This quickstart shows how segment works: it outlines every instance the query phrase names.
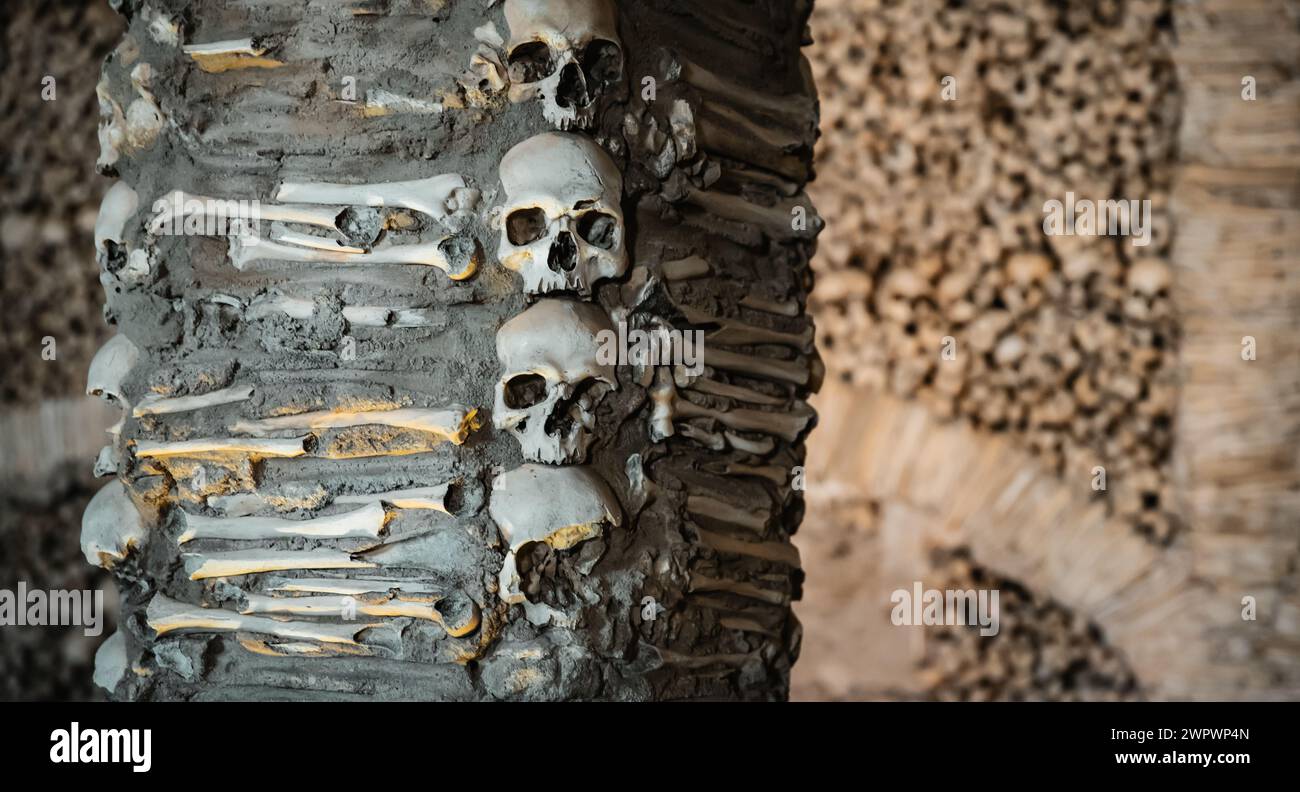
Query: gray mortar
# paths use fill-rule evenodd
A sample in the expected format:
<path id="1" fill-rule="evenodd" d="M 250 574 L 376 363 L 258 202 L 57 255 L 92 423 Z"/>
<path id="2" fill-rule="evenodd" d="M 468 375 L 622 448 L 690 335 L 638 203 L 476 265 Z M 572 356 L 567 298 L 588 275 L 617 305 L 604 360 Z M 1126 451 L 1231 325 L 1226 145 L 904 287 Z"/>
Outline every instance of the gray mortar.
<path id="1" fill-rule="evenodd" d="M 365 493 L 463 478 L 465 499 L 455 519 L 405 511 L 389 526 L 395 536 L 419 535 L 376 552 L 388 574 L 407 572 L 462 590 L 482 606 L 484 645 L 465 665 L 437 661 L 452 642 L 437 625 L 393 619 L 392 658 L 273 659 L 243 651 L 233 636 L 187 636 L 155 641 L 142 613 L 156 592 L 191 603 L 219 604 L 230 595 L 217 583 L 188 580 L 179 563 L 177 504 L 204 512 L 187 494 L 189 482 L 151 475 L 128 453 L 119 473 L 141 500 L 163 505 L 148 545 L 119 572 L 135 585 L 123 593 L 129 659 L 153 673 L 126 675 L 114 694 L 123 699 L 389 698 L 393 699 L 785 697 L 799 629 L 787 606 L 764 615 L 776 619 L 769 634 L 726 630 L 685 591 L 689 569 L 742 579 L 761 577 L 797 599 L 800 572 L 773 563 L 702 552 L 684 526 L 687 492 L 756 503 L 777 500 L 771 539 L 788 542 L 802 514 L 802 501 L 785 487 L 706 472 L 717 457 L 680 437 L 655 445 L 646 436 L 646 394 L 627 367 L 619 368 L 620 388 L 598 408 L 598 437 L 588 460 L 624 504 L 625 525 L 556 556 L 556 586 L 594 602 L 575 629 L 534 626 L 493 594 L 505 550 L 485 507 L 493 472 L 522 464 L 516 441 L 486 421 L 499 371 L 494 348 L 496 328 L 527 307 L 516 276 L 495 263 L 497 236 L 486 224 L 487 211 L 501 202 L 496 165 L 509 146 L 550 128 L 536 103 L 510 105 L 502 95 L 491 109 L 365 119 L 332 101 L 344 75 L 356 75 L 359 95 L 372 86 L 411 96 L 429 96 L 468 66 L 475 43 L 471 30 L 489 20 L 508 34 L 501 7 L 463 0 L 443 4 L 393 0 L 379 16 L 355 17 L 330 2 L 298 8 L 242 1 L 147 4 L 184 19 L 182 41 L 207 42 L 253 35 L 284 68 L 208 74 L 148 35 L 140 1 L 120 4 L 130 23 L 128 38 L 155 73 L 152 89 L 168 125 L 155 145 L 121 158 L 114 171 L 139 193 L 142 212 L 127 229 L 126 246 L 144 245 L 141 220 L 153 199 L 174 189 L 222 198 L 269 199 L 280 180 L 376 183 L 458 172 L 483 192 L 481 223 L 469 229 L 487 254 L 476 278 L 455 284 L 431 268 L 385 267 L 375 272 L 283 263 L 243 274 L 230 267 L 222 238 L 163 237 L 157 247 L 158 271 L 141 286 L 107 283 L 107 316 L 144 354 L 125 385 L 131 403 L 159 385 L 183 396 L 251 382 L 254 400 L 200 411 L 127 420 L 124 441 L 220 437 L 233 419 L 265 417 L 273 408 L 323 409 L 347 399 L 406 398 L 416 407 L 463 403 L 484 409 L 485 426 L 459 448 L 446 444 L 419 455 L 348 460 L 264 460 L 237 474 L 255 475 L 260 492 Z M 628 173 L 624 204 L 634 265 L 703 254 L 727 277 L 658 287 L 682 302 L 783 330 L 800 330 L 808 321 L 739 311 L 739 299 L 747 294 L 805 302 L 811 244 L 747 246 L 675 221 L 682 210 L 650 194 L 667 188 L 651 175 L 647 152 L 632 153 L 620 133 L 627 100 L 619 99 L 602 112 L 595 135 Z M 622 3 L 620 25 L 633 89 L 652 68 L 658 47 L 667 43 L 709 67 L 761 90 L 799 88 L 797 48 L 809 4 L 717 2 L 704 9 L 686 0 Z M 282 317 L 245 321 L 236 309 L 209 301 L 215 293 L 247 300 L 270 289 L 317 301 L 310 322 Z M 343 304 L 437 308 L 444 319 L 434 328 L 347 328 Z M 661 495 L 639 509 L 624 473 L 630 455 L 640 454 Z M 103 68 L 111 92 L 124 106 L 134 92 L 120 50 Z M 747 657 L 684 669 L 662 661 L 664 653 Z M 802 461 L 802 444 L 780 443 L 766 463 L 789 469 Z M 595 298 L 608 312 L 623 306 L 622 283 L 602 285 Z M 670 615 L 643 624 L 638 602 L 655 595 Z M 277 548 L 350 547 L 347 542 L 294 539 L 265 544 Z M 355 339 L 357 360 L 348 372 L 337 353 L 346 333 Z M 787 386 L 747 379 L 742 384 L 784 397 L 798 394 Z M 240 543 L 203 541 L 185 551 L 232 549 Z M 521 688 L 514 680 L 522 669 L 544 681 Z M 340 512 L 341 508 L 281 513 L 292 518 Z M 662 99 L 646 112 L 665 117 L 671 103 Z M 520 660 L 528 649 L 542 649 L 543 662 Z M 755 231 L 739 226 L 733 237 L 753 242 Z M 631 318 L 640 323 L 663 295 Z"/>

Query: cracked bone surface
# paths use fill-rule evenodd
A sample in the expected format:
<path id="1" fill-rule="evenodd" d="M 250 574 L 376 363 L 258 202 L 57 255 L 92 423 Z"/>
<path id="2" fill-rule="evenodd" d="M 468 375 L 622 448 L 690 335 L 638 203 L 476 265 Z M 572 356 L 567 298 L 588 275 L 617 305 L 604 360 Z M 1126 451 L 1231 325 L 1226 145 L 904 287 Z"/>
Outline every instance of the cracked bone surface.
<path id="1" fill-rule="evenodd" d="M 563 620 L 563 615 L 544 605 L 530 602 L 522 590 L 518 554 L 526 546 L 539 542 L 555 550 L 567 550 L 602 535 L 606 526 L 617 527 L 622 524 L 621 507 L 605 483 L 587 468 L 581 466 L 557 467 L 529 464 L 498 476 L 494 481 L 490 514 L 508 545 L 508 553 L 498 577 L 502 601 L 513 604 L 525 603 L 530 618 L 544 621 Z"/>
<path id="2" fill-rule="evenodd" d="M 562 129 L 591 126 L 600 99 L 623 80 L 624 55 L 618 34 L 614 0 L 505 0 L 505 14 L 510 33 L 507 49 L 507 64 L 512 85 L 510 95 L 514 102 L 540 98 L 545 119 Z"/>
<path id="3" fill-rule="evenodd" d="M 614 333 L 608 318 L 596 305 L 564 299 L 543 299 L 503 326 L 497 333 L 496 348 L 505 373 L 497 383 L 493 418 L 496 428 L 509 431 L 518 439 L 524 458 L 533 462 L 568 463 L 585 460 L 595 427 L 595 409 L 610 390 L 618 388 L 613 365 L 599 362 L 603 333 Z"/>
<path id="4" fill-rule="evenodd" d="M 128 662 L 111 695 L 126 700 L 330 699 L 363 697 L 388 700 L 780 699 L 786 694 L 799 636 L 788 602 L 800 591 L 790 539 L 803 511 L 800 495 L 777 472 L 803 463 L 802 421 L 816 365 L 805 317 L 813 227 L 779 234 L 775 215 L 793 209 L 810 174 L 800 123 L 814 123 L 799 53 L 808 0 L 639 3 L 591 0 L 273 4 L 241 0 L 193 0 L 185 9 L 132 13 L 126 40 L 104 67 L 105 165 L 139 195 L 134 214 L 123 189 L 102 209 L 104 319 L 139 346 L 138 360 L 110 391 L 132 403 L 104 461 L 148 520 L 150 535 L 116 565 Z M 681 372 L 619 347 L 621 328 L 704 337 L 703 371 L 674 334 Z M 652 74 L 665 47 L 685 65 L 651 103 L 628 78 Z M 769 516 L 761 532 L 730 522 L 726 507 L 689 509 L 691 495 Z M 735 147 L 716 145 L 730 128 L 754 136 Z M 768 599 L 699 587 L 714 580 Z M 660 439 L 645 430 L 652 412 L 668 426 Z M 661 604 L 656 621 L 642 619 L 645 596 Z"/>
<path id="5" fill-rule="evenodd" d="M 534 295 L 558 291 L 573 291 L 586 297 L 600 280 L 622 276 L 627 266 L 625 230 L 621 205 L 622 175 L 606 152 L 589 138 L 573 133 L 545 132 L 513 147 L 500 162 L 500 177 L 507 199 L 502 215 L 502 232 L 498 255 L 501 264 L 523 276 L 525 294 Z"/>

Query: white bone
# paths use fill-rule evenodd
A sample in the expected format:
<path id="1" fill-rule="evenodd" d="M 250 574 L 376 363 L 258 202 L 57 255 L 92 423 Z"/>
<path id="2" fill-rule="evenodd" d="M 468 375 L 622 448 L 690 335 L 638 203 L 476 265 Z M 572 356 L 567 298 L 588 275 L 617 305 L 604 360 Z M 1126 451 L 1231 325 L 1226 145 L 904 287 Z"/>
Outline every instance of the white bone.
<path id="1" fill-rule="evenodd" d="M 150 394 L 141 399 L 139 404 L 134 407 L 133 414 L 137 417 L 152 415 L 185 412 L 247 401 L 253 397 L 253 386 L 235 386 L 199 395 L 179 397 L 163 397 L 156 394 Z"/>
<path id="2" fill-rule="evenodd" d="M 109 445 L 101 448 L 93 467 L 93 475 L 98 478 L 105 477 L 113 475 L 117 472 L 119 464 L 116 452 L 113 446 Z"/>
<path id="3" fill-rule="evenodd" d="M 495 348 L 505 370 L 495 389 L 494 426 L 510 432 L 518 439 L 525 459 L 538 462 L 570 463 L 586 457 L 595 423 L 594 409 L 609 390 L 618 388 L 613 366 L 600 363 L 599 356 L 603 333 L 614 334 L 607 316 L 594 304 L 563 299 L 543 299 L 500 328 Z M 545 383 L 545 395 L 535 404 L 512 405 L 512 380 L 540 376 Z M 591 379 L 603 384 L 588 389 L 581 400 L 571 401 L 577 389 Z M 550 426 L 557 418 L 563 422 L 564 430 Z"/>
<path id="4" fill-rule="evenodd" d="M 158 212 L 150 224 L 150 233 L 159 234 L 165 226 L 193 216 L 222 220 L 285 222 L 335 229 L 337 217 L 343 211 L 342 207 L 331 207 L 283 205 L 260 202 L 252 203 L 248 201 L 219 199 L 186 193 L 178 189 L 158 199 L 167 206 L 163 211 Z"/>
<path id="5" fill-rule="evenodd" d="M 440 625 L 453 637 L 461 637 L 474 631 L 479 626 L 480 618 L 476 604 L 471 611 L 470 618 L 462 625 L 448 625 L 435 606 L 437 597 L 425 597 L 418 600 L 403 599 L 398 597 L 382 601 L 358 601 L 348 602 L 346 597 L 332 596 L 276 597 L 254 594 L 248 594 L 241 614 L 268 614 L 339 618 L 351 613 L 372 617 L 387 618 L 412 618 L 435 622 Z"/>
<path id="6" fill-rule="evenodd" d="M 455 192 L 466 187 L 465 179 L 457 174 L 445 174 L 428 178 L 396 182 L 354 185 L 330 183 L 283 182 L 275 194 L 275 200 L 311 204 L 356 205 L 383 208 L 405 208 L 422 213 L 441 221 L 445 219 L 455 210 L 448 208 Z"/>
<path id="7" fill-rule="evenodd" d="M 662 262 L 659 266 L 664 278 L 671 281 L 686 280 L 711 275 L 712 268 L 708 261 L 698 256 L 692 256 L 679 260 Z"/>
<path id="8" fill-rule="evenodd" d="M 83 514 L 80 541 L 83 554 L 90 564 L 107 569 L 111 569 L 126 559 L 133 550 L 143 544 L 147 537 L 148 530 L 142 517 L 127 493 L 121 480 L 114 479 L 101 488 L 92 498 Z"/>
<path id="9" fill-rule="evenodd" d="M 363 623 L 332 624 L 315 622 L 294 622 L 241 614 L 216 608 L 204 608 L 177 601 L 157 593 L 146 610 L 146 623 L 159 637 L 168 634 L 219 633 L 238 631 L 265 634 L 282 638 L 355 645 L 357 635 L 365 630 L 379 625 Z"/>
<path id="10" fill-rule="evenodd" d="M 741 437 L 731 432 L 724 432 L 724 438 L 731 447 L 743 452 L 760 456 L 765 456 L 773 451 L 775 447 L 775 441 L 768 436 L 759 440 L 753 440 Z"/>
<path id="11" fill-rule="evenodd" d="M 622 81 L 623 59 L 613 3 L 609 0 L 506 0 L 505 15 L 510 31 L 508 49 L 512 62 L 519 46 L 539 42 L 548 48 L 552 71 L 534 82 L 514 85 L 511 90 L 511 99 L 519 102 L 539 95 L 543 103 L 543 115 L 547 120 L 563 129 L 590 124 L 602 87 L 586 83 L 591 64 L 586 62 L 592 42 L 607 42 L 619 48 L 618 81 Z M 582 85 L 579 95 L 571 95 L 564 90 L 566 72 L 568 85 Z M 512 73 L 512 79 L 518 81 L 520 76 Z"/>
<path id="12" fill-rule="evenodd" d="M 246 38 L 211 42 L 200 44 L 187 44 L 182 47 L 183 52 L 192 56 L 215 55 L 261 55 L 265 50 L 255 47 L 251 37 Z"/>
<path id="13" fill-rule="evenodd" d="M 350 252 L 356 248 L 327 249 L 290 245 L 249 235 L 232 236 L 229 254 L 233 267 L 242 271 L 255 262 L 268 261 L 366 266 L 388 264 L 431 266 L 442 270 L 453 280 L 464 280 L 473 276 L 478 266 L 478 253 L 462 246 L 463 238 L 448 236 L 437 242 L 380 246 L 367 253 Z"/>
<path id="14" fill-rule="evenodd" d="M 443 409 L 411 408 L 382 411 L 318 411 L 254 420 L 237 421 L 230 431 L 255 437 L 263 437 L 279 431 L 309 430 L 314 431 L 365 426 L 385 426 L 427 432 L 458 445 L 463 443 L 476 424 L 477 410 L 457 405 Z"/>
<path id="15" fill-rule="evenodd" d="M 530 138 L 512 148 L 500 162 L 500 177 L 507 196 L 498 257 L 502 265 L 522 275 L 526 294 L 534 295 L 558 291 L 575 291 L 586 298 L 598 281 L 622 276 L 628 265 L 622 203 L 622 175 L 607 153 L 590 139 L 574 134 L 551 132 Z M 512 219 L 540 213 L 544 225 L 536 239 L 521 239 L 519 245 L 512 242 Z M 600 247 L 582 236 L 585 221 L 597 216 L 602 216 L 602 226 L 608 233 L 607 247 Z"/>
<path id="16" fill-rule="evenodd" d="M 703 355 L 705 365 L 711 367 L 777 381 L 781 381 L 799 385 L 807 385 L 810 379 L 810 370 L 802 361 L 786 361 L 714 349 L 706 346 Z"/>
<path id="17" fill-rule="evenodd" d="M 363 114 L 368 117 L 396 114 L 430 115 L 442 113 L 447 108 L 443 102 L 398 94 L 381 88 L 373 88 L 366 91 Z"/>
<path id="18" fill-rule="evenodd" d="M 367 253 L 365 249 L 342 244 L 336 240 L 326 238 L 309 234 L 282 230 L 272 232 L 272 241 L 276 242 L 322 250 L 359 255 Z"/>
<path id="19" fill-rule="evenodd" d="M 269 572 L 294 570 L 369 569 L 377 568 L 376 564 L 356 559 L 346 552 L 326 550 L 288 551 L 257 549 L 251 550 L 187 554 L 182 555 L 190 580 L 197 580 L 220 577 L 232 577 Z"/>
<path id="20" fill-rule="evenodd" d="M 386 594 L 396 591 L 408 594 L 435 594 L 440 592 L 430 584 L 407 580 L 395 580 L 360 578 L 276 578 L 268 581 L 267 590 L 295 593 L 322 594 L 332 594 L 344 596 L 355 596 L 369 594 Z"/>
<path id="21" fill-rule="evenodd" d="M 86 394 L 98 396 L 123 408 L 129 408 L 129 404 L 122 392 L 122 384 L 139 359 L 139 350 L 125 334 L 119 333 L 107 341 L 96 354 L 89 367 Z"/>
<path id="22" fill-rule="evenodd" d="M 139 441 L 135 447 L 136 456 L 148 458 L 189 457 L 214 455 L 245 454 L 255 458 L 294 458 L 306 455 L 306 443 L 310 436 L 281 439 L 208 438 L 185 441 Z"/>
<path id="23" fill-rule="evenodd" d="M 117 685 L 127 672 L 129 663 L 126 651 L 125 635 L 119 627 L 95 652 L 93 680 L 96 685 L 110 693 L 114 691 Z"/>
<path id="24" fill-rule="evenodd" d="M 306 520 L 291 520 L 262 517 L 212 518 L 182 512 L 185 528 L 177 540 L 178 544 L 185 544 L 193 540 L 214 539 L 245 541 L 297 537 L 316 539 L 360 538 L 378 538 L 385 530 L 387 516 L 382 504 L 373 503 L 359 509 L 344 513 Z"/>
<path id="25" fill-rule="evenodd" d="M 127 223 L 135 215 L 138 208 L 138 194 L 125 181 L 116 181 L 105 194 L 101 203 L 94 230 L 94 240 L 96 249 L 102 253 L 107 251 L 106 243 L 110 241 L 120 244 L 124 239 Z"/>
<path id="26" fill-rule="evenodd" d="M 500 596 L 503 601 L 513 604 L 526 602 L 526 595 L 519 590 L 520 582 L 515 553 L 527 544 L 542 542 L 558 550 L 570 548 L 602 534 L 606 525 L 617 527 L 622 524 L 621 508 L 606 484 L 587 468 L 579 466 L 561 467 L 528 464 L 499 476 L 494 482 L 489 512 L 510 549 L 499 576 Z"/>
<path id="27" fill-rule="evenodd" d="M 433 510 L 450 514 L 445 502 L 450 484 L 442 484 L 437 486 L 401 489 L 373 494 L 342 496 L 335 498 L 333 502 L 337 504 L 361 504 L 378 502 L 388 504 L 395 508 L 405 510 Z"/>

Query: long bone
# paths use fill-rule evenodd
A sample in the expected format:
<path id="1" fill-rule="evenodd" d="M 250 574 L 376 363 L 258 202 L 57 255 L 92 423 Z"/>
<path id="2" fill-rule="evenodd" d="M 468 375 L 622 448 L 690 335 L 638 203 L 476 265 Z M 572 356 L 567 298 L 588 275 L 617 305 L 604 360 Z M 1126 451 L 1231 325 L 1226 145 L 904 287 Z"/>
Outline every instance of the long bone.
<path id="1" fill-rule="evenodd" d="M 800 94 L 780 94 L 749 89 L 690 60 L 674 50 L 665 48 L 658 55 L 658 68 L 661 78 L 670 84 L 684 80 L 702 94 L 707 108 L 717 106 L 708 99 L 719 99 L 739 110 L 760 112 L 790 129 L 812 133 L 810 120 L 816 117 L 815 102 Z"/>
<path id="2" fill-rule="evenodd" d="M 198 580 L 221 577 L 236 577 L 253 574 L 293 570 L 372 569 L 378 567 L 374 563 L 353 558 L 349 553 L 331 550 L 284 551 L 279 550 L 256 549 L 248 550 L 181 554 L 190 580 Z"/>
<path id="3" fill-rule="evenodd" d="M 261 517 L 213 518 L 182 512 L 186 529 L 177 538 L 178 545 L 196 540 L 214 539 L 248 541 L 298 537 L 313 539 L 360 538 L 377 539 L 384 533 L 388 515 L 381 504 L 373 503 L 349 512 L 306 520 L 291 520 Z"/>
<path id="4" fill-rule="evenodd" d="M 165 204 L 167 209 L 156 214 L 149 227 L 150 233 L 159 234 L 168 223 L 176 223 L 178 213 L 181 220 L 200 215 L 206 220 L 221 219 L 225 220 L 287 222 L 324 228 L 335 229 L 338 216 L 343 210 L 343 206 L 327 207 L 304 205 L 274 204 L 267 202 L 257 202 L 255 209 L 250 202 L 230 199 L 218 199 L 175 190 L 161 197 L 154 205 Z M 181 209 L 179 213 L 171 211 L 177 208 Z"/>
<path id="5" fill-rule="evenodd" d="M 782 345 L 801 351 L 810 351 L 813 341 L 813 329 L 809 327 L 797 334 L 778 331 L 746 323 L 737 319 L 715 316 L 690 306 L 678 304 L 677 307 L 689 323 L 700 325 L 717 325 L 719 329 L 708 333 L 706 337 L 706 341 L 727 346 L 744 346 L 758 344 L 769 344 Z"/>
<path id="6" fill-rule="evenodd" d="M 180 397 L 164 397 L 153 394 L 143 397 L 133 411 L 135 417 L 186 412 L 247 401 L 251 399 L 253 394 L 253 386 L 235 386 L 203 394 Z"/>
<path id="7" fill-rule="evenodd" d="M 136 457 L 153 458 L 220 456 L 235 454 L 258 458 L 295 458 L 307 455 L 306 444 L 310 435 L 295 438 L 279 439 L 211 438 L 182 441 L 138 441 L 135 446 Z"/>
<path id="8" fill-rule="evenodd" d="M 714 420 L 731 429 L 738 431 L 758 432 L 778 437 L 790 442 L 795 442 L 806 429 L 813 416 L 812 411 L 806 407 L 790 412 L 768 412 L 746 409 L 714 410 L 701 407 L 685 399 L 679 398 L 674 401 L 674 411 L 676 416 L 684 419 L 697 418 L 706 418 Z"/>
<path id="9" fill-rule="evenodd" d="M 786 361 L 719 350 L 706 346 L 704 350 L 704 365 L 711 367 L 797 385 L 807 385 L 810 380 L 810 369 L 801 361 Z"/>
<path id="10" fill-rule="evenodd" d="M 689 202 L 718 217 L 758 228 L 770 238 L 778 241 L 795 240 L 813 240 L 824 223 L 812 210 L 810 201 L 803 194 L 794 198 L 780 200 L 774 205 L 769 207 L 754 203 L 740 196 L 712 190 L 688 188 L 686 198 Z M 801 228 L 796 227 L 795 221 L 799 208 L 804 211 L 806 220 Z"/>
<path id="11" fill-rule="evenodd" d="M 250 594 L 245 596 L 242 614 L 281 614 L 320 617 L 342 617 L 351 613 L 372 617 L 389 618 L 412 618 L 435 622 L 441 626 L 453 637 L 463 637 L 478 628 L 480 621 L 479 611 L 476 605 L 469 609 L 468 618 L 458 624 L 450 624 L 436 607 L 439 597 L 424 597 L 417 599 L 396 598 L 378 601 L 353 600 L 349 602 L 347 597 L 329 596 L 308 596 L 287 598 Z"/>
<path id="12" fill-rule="evenodd" d="M 345 306 L 342 311 L 344 319 L 353 327 L 381 327 L 408 328 L 428 326 L 434 323 L 429 310 L 383 306 Z M 260 318 L 272 313 L 281 313 L 303 321 L 311 319 L 315 313 L 317 305 L 313 300 L 280 296 L 262 296 L 253 300 L 248 307 L 248 317 Z"/>
<path id="13" fill-rule="evenodd" d="M 376 425 L 427 432 L 456 445 L 462 444 L 477 425 L 477 409 L 456 405 L 444 409 L 422 408 L 410 408 L 382 411 L 317 411 L 263 419 L 238 421 L 232 427 L 232 432 L 257 437 L 264 437 L 280 431 L 321 430 Z"/>
<path id="14" fill-rule="evenodd" d="M 478 269 L 481 252 L 476 244 L 463 237 L 447 236 L 437 242 L 378 246 L 370 252 L 354 252 L 353 248 L 327 249 L 291 245 L 245 235 L 232 237 L 229 255 L 233 266 L 241 272 L 256 262 L 267 261 L 368 266 L 389 264 L 430 266 L 442 270 L 450 279 L 458 281 L 472 277 Z"/>
<path id="15" fill-rule="evenodd" d="M 280 638 L 314 641 L 329 644 L 359 645 L 355 637 L 363 631 L 381 625 L 364 623 L 335 624 L 315 622 L 293 622 L 236 613 L 217 608 L 204 608 L 177 601 L 157 593 L 146 610 L 146 623 L 157 635 L 207 633 L 246 632 L 270 635 Z"/>
<path id="16" fill-rule="evenodd" d="M 384 183 L 354 185 L 335 183 L 283 182 L 275 193 L 275 200 L 310 204 L 357 205 L 380 208 L 403 208 L 416 211 L 442 221 L 454 212 L 466 207 L 459 206 L 460 197 L 457 193 L 468 189 L 463 177 L 458 174 L 444 174 L 428 178 Z"/>
<path id="17" fill-rule="evenodd" d="M 266 590 L 310 594 L 332 594 L 344 596 L 361 596 L 369 594 L 384 595 L 395 591 L 407 594 L 435 594 L 439 591 L 430 584 L 409 580 L 365 578 L 275 578 L 267 581 Z"/>
<path id="18" fill-rule="evenodd" d="M 148 529 L 141 515 L 128 495 L 122 482 L 115 478 L 99 490 L 91 500 L 83 514 L 80 541 L 82 553 L 90 564 L 106 569 L 111 569 L 126 559 L 134 549 L 143 544 L 148 534 Z"/>

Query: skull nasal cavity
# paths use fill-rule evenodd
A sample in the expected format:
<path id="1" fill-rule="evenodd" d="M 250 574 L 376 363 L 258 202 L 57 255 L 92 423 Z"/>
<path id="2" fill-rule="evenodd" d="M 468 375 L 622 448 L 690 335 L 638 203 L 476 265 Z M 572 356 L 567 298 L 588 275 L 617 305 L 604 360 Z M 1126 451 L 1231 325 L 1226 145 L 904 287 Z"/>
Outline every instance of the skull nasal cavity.
<path id="1" fill-rule="evenodd" d="M 575 63 L 570 63 L 562 70 L 556 93 L 556 103 L 563 108 L 584 107 L 590 103 L 587 91 L 586 79 L 579 65 Z"/>
<path id="2" fill-rule="evenodd" d="M 575 269 L 577 262 L 577 251 L 576 244 L 571 234 L 566 231 L 559 234 L 549 253 L 548 266 L 554 272 L 564 271 L 569 272 Z"/>
<path id="3" fill-rule="evenodd" d="M 523 374 L 512 378 L 506 384 L 504 390 L 504 401 L 506 406 L 511 409 L 518 410 L 530 408 L 545 400 L 547 388 L 547 383 L 544 377 L 536 374 Z"/>

